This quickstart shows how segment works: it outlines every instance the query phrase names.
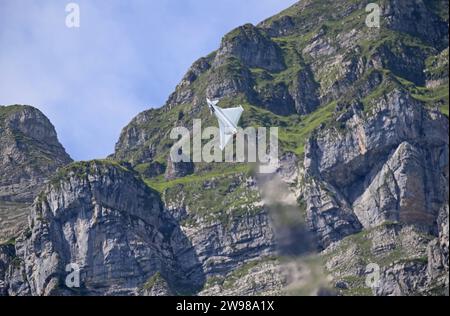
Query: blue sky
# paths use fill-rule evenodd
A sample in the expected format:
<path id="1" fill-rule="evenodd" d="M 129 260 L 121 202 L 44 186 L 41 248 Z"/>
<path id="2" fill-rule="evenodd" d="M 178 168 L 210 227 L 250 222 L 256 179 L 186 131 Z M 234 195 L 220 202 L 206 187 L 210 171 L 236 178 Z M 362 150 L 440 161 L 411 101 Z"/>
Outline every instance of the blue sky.
<path id="1" fill-rule="evenodd" d="M 135 115 L 146 109 L 163 105 L 167 98 L 193 61 L 217 48 L 223 35 L 235 27 L 248 22 L 255 24 L 293 4 L 296 0 L 89 0 L 80 1 L 45 0 L 0 0 L 0 104 L 28 104 L 37 107 L 47 115 L 55 126 L 61 142 L 72 157 L 78 161 L 104 157 L 113 152 L 121 130 Z M 65 7 L 70 1 L 80 5 L 80 28 L 67 28 Z"/>

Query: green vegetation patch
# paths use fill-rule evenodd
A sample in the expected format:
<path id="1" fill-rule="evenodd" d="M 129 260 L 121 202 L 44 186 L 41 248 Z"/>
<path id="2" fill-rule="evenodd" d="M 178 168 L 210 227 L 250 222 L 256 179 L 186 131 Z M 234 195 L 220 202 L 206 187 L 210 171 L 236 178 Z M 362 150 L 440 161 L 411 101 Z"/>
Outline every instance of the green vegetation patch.
<path id="1" fill-rule="evenodd" d="M 142 287 L 142 290 L 150 290 L 156 285 L 165 281 L 163 277 L 160 272 L 156 272 L 155 274 L 148 279 Z"/>
<path id="2" fill-rule="evenodd" d="M 249 274 L 258 267 L 267 263 L 272 263 L 276 264 L 278 262 L 278 258 L 273 256 L 270 256 L 256 260 L 247 262 L 242 265 L 234 270 L 224 278 L 223 282 L 221 279 L 222 284 L 225 289 L 230 289 L 234 287 L 235 283 Z"/>
<path id="3" fill-rule="evenodd" d="M 183 225 L 194 225 L 197 220 L 207 221 L 205 222 L 219 221 L 227 226 L 233 220 L 249 214 L 256 214 L 262 211 L 262 207 L 258 206 L 258 202 L 261 200 L 258 189 L 252 187 L 248 187 L 246 180 L 249 173 L 248 167 L 243 164 L 224 172 L 214 172 L 198 175 L 193 175 L 169 181 L 165 181 L 161 179 L 145 179 L 146 184 L 161 193 L 163 198 L 168 205 L 172 204 L 179 205 L 182 203 L 189 213 L 183 221 Z"/>
<path id="4" fill-rule="evenodd" d="M 119 162 L 112 160 L 105 159 L 103 160 L 81 161 L 72 163 L 64 167 L 59 169 L 54 176 L 50 180 L 51 185 L 59 185 L 63 181 L 67 180 L 71 177 L 86 178 L 90 174 L 94 174 L 103 170 L 103 168 L 113 168 L 120 172 L 132 174 L 136 176 L 135 172 L 129 169 Z"/>
<path id="5" fill-rule="evenodd" d="M 449 115 L 449 86 L 447 81 L 447 83 L 436 88 L 416 87 L 412 89 L 412 97 L 422 102 L 429 108 L 435 108 L 435 107 L 439 108 L 442 113 L 448 117 Z"/>
<path id="6" fill-rule="evenodd" d="M 219 177 L 234 175 L 242 173 L 247 173 L 250 171 L 250 167 L 246 164 L 233 164 L 225 170 L 217 169 L 213 171 L 205 173 L 197 173 L 180 178 L 175 179 L 171 180 L 166 180 L 163 175 L 157 177 L 144 179 L 144 182 L 150 187 L 158 192 L 163 193 L 168 189 L 172 188 L 178 185 L 185 185 L 198 184 Z"/>
<path id="7" fill-rule="evenodd" d="M 28 106 L 22 105 L 12 105 L 4 106 L 0 105 L 0 128 L 2 123 L 7 117 L 8 117 L 14 113 L 22 111 L 23 109 L 27 107 Z"/>

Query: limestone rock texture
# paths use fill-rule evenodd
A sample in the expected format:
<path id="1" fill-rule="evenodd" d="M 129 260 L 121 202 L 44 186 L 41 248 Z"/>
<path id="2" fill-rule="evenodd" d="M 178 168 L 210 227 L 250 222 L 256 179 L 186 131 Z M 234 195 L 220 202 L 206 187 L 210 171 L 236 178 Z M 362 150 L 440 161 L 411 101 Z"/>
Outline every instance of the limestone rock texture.
<path id="1" fill-rule="evenodd" d="M 9 239 L 19 232 L 21 226 L 26 221 L 27 207 L 32 203 L 34 198 L 40 190 L 45 182 L 58 168 L 67 164 L 72 161 L 61 144 L 59 143 L 55 129 L 46 116 L 36 108 L 30 106 L 16 105 L 0 106 L 0 228 L 0 241 Z"/>
<path id="2" fill-rule="evenodd" d="M 87 163 L 77 163 L 69 166 L 58 173 L 40 194 L 33 205 L 27 229 L 16 241 L 15 250 L 16 265 L 11 265 L 6 274 L 6 283 L 9 284 L 8 295 L 28 294 L 33 295 L 138 295 L 144 288 L 146 283 L 157 272 L 166 278 L 173 293 L 194 290 L 198 281 L 201 286 L 202 272 L 198 268 L 198 261 L 184 234 L 165 211 L 157 194 L 147 187 L 134 172 L 118 164 L 102 161 L 95 161 Z M 67 277 L 74 267 L 80 272 L 80 286 L 75 288 L 66 282 Z M 197 279 L 187 281 L 191 277 Z M 23 273 L 16 273 L 19 269 Z"/>

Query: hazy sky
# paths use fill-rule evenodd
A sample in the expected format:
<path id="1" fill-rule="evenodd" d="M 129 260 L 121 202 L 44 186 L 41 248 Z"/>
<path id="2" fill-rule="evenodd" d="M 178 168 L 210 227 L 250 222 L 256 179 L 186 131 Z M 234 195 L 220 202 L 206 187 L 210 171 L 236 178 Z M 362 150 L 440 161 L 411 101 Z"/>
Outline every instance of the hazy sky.
<path id="1" fill-rule="evenodd" d="M 56 127 L 60 140 L 70 155 L 78 161 L 105 157 L 112 152 L 121 130 L 135 115 L 146 109 L 163 105 L 167 98 L 193 61 L 217 48 L 223 35 L 232 29 L 247 22 L 256 23 L 293 4 L 296 0 L 103 0 L 66 1 L 59 0 L 0 0 L 0 104 L 27 104 L 35 106 L 45 113 Z M 67 28 L 65 7 L 68 2 L 78 3 L 80 8 L 80 28 Z"/>

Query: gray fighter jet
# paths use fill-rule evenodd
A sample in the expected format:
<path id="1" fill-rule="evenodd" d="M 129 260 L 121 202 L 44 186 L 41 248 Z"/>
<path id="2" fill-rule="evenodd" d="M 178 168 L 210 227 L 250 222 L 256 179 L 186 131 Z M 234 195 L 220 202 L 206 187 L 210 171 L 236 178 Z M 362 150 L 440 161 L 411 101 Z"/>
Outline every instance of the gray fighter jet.
<path id="1" fill-rule="evenodd" d="M 207 98 L 207 102 L 212 114 L 214 114 L 217 118 L 219 123 L 220 135 L 220 149 L 223 150 L 231 139 L 232 139 L 233 135 L 237 134 L 237 125 L 244 110 L 242 106 L 231 108 L 224 109 L 217 106 L 219 100 L 212 101 Z"/>

